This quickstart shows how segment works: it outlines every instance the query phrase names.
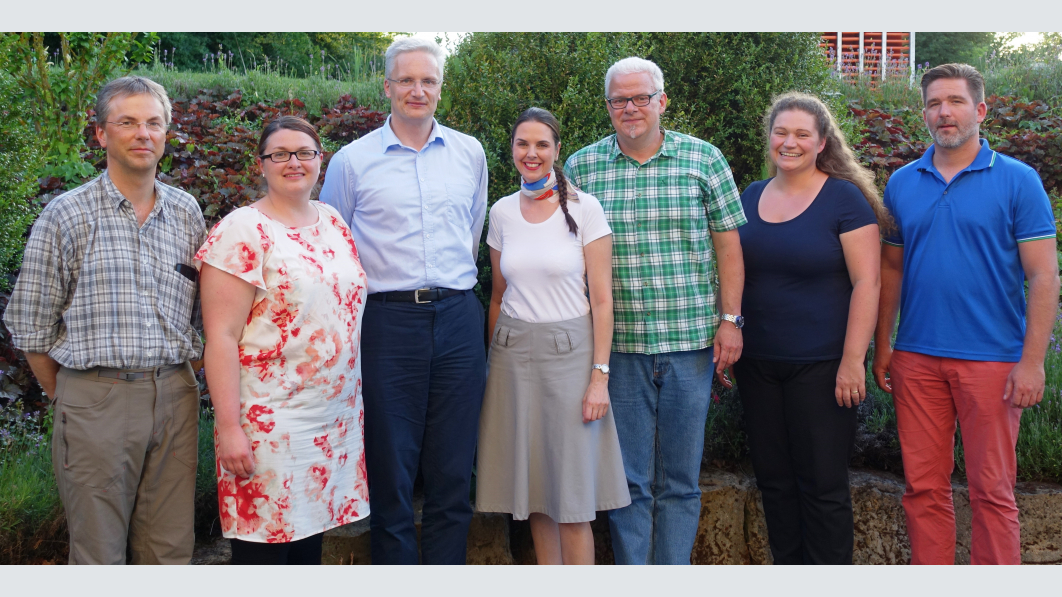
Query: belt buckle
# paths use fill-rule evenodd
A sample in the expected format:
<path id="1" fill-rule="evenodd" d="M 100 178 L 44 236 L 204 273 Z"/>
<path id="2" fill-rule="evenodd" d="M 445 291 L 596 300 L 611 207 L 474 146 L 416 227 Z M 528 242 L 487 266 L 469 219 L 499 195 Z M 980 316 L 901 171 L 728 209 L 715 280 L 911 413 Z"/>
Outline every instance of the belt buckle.
<path id="1" fill-rule="evenodd" d="M 139 378 L 136 376 L 139 374 L 132 372 L 122 372 L 117 374 L 117 379 L 124 381 L 132 381 Z"/>
<path id="2" fill-rule="evenodd" d="M 419 295 L 420 291 L 431 291 L 431 288 L 421 288 L 423 289 L 418 289 L 414 291 L 415 304 L 424 304 L 431 303 L 431 300 L 420 300 Z"/>

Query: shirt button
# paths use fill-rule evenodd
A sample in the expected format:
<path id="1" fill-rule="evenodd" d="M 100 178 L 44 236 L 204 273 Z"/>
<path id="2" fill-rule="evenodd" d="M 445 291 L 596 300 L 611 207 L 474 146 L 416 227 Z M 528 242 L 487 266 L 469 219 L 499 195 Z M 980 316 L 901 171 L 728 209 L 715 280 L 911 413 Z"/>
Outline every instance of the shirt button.
<path id="1" fill-rule="evenodd" d="M 643 282 L 643 286 L 648 286 L 648 282 Z"/>
<path id="2" fill-rule="evenodd" d="M 944 195 L 948 194 L 948 191 L 944 191 L 943 193 Z"/>
<path id="3" fill-rule="evenodd" d="M 145 323 L 146 327 L 150 327 L 152 326 L 152 322 L 150 321 L 146 321 Z"/>

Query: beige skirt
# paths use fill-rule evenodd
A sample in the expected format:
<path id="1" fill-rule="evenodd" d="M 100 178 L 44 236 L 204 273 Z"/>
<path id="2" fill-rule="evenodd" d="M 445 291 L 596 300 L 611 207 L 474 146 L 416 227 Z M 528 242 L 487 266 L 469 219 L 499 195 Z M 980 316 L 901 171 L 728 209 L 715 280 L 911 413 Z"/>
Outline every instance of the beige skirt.
<path id="1" fill-rule="evenodd" d="M 553 323 L 527 323 L 501 314 L 493 334 L 489 356 L 487 385 L 481 413 L 476 474 L 476 511 L 511 513 L 516 520 L 527 519 L 531 512 L 543 513 L 562 523 L 594 521 L 597 512 L 619 508 L 631 504 L 611 407 L 603 418 L 585 425 L 582 421 L 582 400 L 590 380 L 593 357 L 593 336 L 591 315 Z"/>

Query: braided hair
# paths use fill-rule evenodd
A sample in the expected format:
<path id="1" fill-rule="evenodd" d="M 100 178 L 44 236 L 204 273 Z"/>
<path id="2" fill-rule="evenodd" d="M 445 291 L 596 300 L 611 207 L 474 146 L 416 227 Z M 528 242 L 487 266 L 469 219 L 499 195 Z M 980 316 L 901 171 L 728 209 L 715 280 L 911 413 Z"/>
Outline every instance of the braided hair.
<path id="1" fill-rule="evenodd" d="M 520 114 L 513 126 L 510 137 L 510 146 L 514 144 L 516 129 L 525 122 L 535 122 L 543 124 L 550 128 L 555 144 L 559 145 L 559 121 L 548 111 L 542 108 L 532 107 Z M 578 226 L 568 210 L 567 203 L 571 187 L 562 166 L 558 167 L 555 161 L 554 171 L 557 181 L 559 204 L 571 234 L 577 234 Z M 578 200 L 576 195 L 571 198 Z"/>

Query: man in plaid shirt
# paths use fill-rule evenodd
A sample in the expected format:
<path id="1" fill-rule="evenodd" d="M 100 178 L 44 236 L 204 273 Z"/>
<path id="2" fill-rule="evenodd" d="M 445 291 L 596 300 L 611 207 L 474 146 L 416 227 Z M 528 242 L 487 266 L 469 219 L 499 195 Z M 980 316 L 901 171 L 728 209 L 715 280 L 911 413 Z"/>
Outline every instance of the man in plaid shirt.
<path id="1" fill-rule="evenodd" d="M 26 247 L 22 268 L 4 317 L 15 345 L 23 351 L 39 383 L 54 405 L 52 461 L 70 535 L 69 564 L 125 564 L 127 544 L 134 564 L 188 564 L 193 550 L 194 497 L 198 448 L 198 385 L 189 361 L 199 359 L 202 351 L 194 254 L 207 235 L 202 214 L 194 197 L 155 180 L 156 166 L 163 155 L 172 106 L 163 87 L 143 77 L 123 77 L 106 84 L 96 96 L 96 136 L 108 155 L 105 173 L 50 202 L 34 224 Z"/>
<path id="2" fill-rule="evenodd" d="M 605 76 L 606 103 L 616 134 L 575 152 L 566 162 L 565 168 L 573 183 L 601 201 L 613 233 L 613 291 L 615 322 L 611 362 L 605 364 L 632 505 L 610 512 L 610 528 L 617 564 L 689 564 L 700 513 L 699 474 L 713 372 L 721 373 L 740 357 L 742 346 L 740 306 L 744 272 L 737 228 L 746 222 L 739 195 L 727 162 L 714 146 L 687 135 L 662 129 L 658 122 L 667 105 L 662 71 L 651 61 L 631 56 L 612 65 Z"/>

